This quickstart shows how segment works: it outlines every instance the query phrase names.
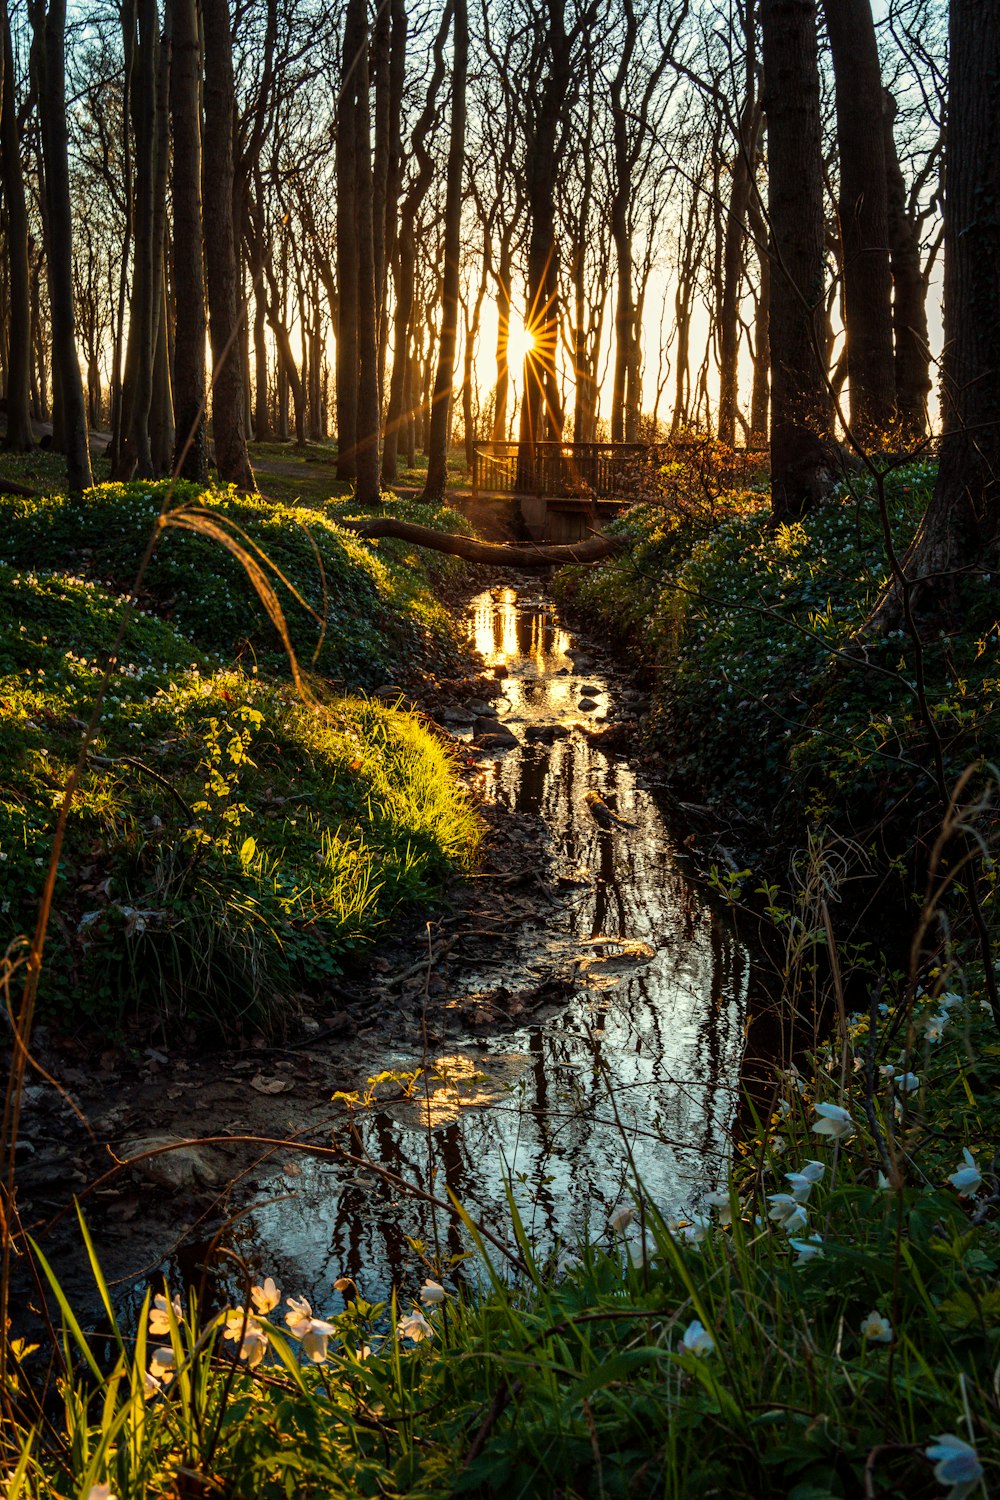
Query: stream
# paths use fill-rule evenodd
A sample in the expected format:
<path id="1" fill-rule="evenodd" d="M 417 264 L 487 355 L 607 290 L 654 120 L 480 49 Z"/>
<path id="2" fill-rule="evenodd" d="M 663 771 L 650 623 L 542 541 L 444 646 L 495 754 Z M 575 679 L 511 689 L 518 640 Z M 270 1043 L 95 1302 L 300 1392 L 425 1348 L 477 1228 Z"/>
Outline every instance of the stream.
<path id="1" fill-rule="evenodd" d="M 452 1192 L 474 1218 L 509 1243 L 508 1190 L 539 1252 L 556 1252 L 583 1236 L 608 1241 L 610 1215 L 632 1203 L 637 1175 L 645 1194 L 667 1216 L 693 1213 L 717 1183 L 729 1153 L 742 1054 L 748 957 L 734 931 L 685 875 L 676 840 L 638 770 L 592 741 L 611 703 L 609 683 L 591 656 L 575 649 L 550 600 L 528 586 L 484 591 L 469 607 L 470 640 L 501 678 L 503 694 L 491 709 L 519 743 L 481 752 L 485 795 L 516 813 L 542 818 L 550 831 L 563 899 L 537 902 L 536 915 L 518 924 L 501 957 L 510 987 L 535 990 L 557 980 L 560 997 L 486 1037 L 469 1034 L 371 1055 L 371 1073 L 424 1071 L 408 1101 L 393 1080 L 379 1091 L 396 1099 L 357 1111 L 356 1134 L 373 1162 L 444 1200 Z M 293 1179 L 259 1174 L 258 1187 L 268 1198 L 233 1226 L 232 1241 L 257 1275 L 273 1273 L 288 1290 L 305 1293 L 317 1308 L 336 1309 L 333 1279 L 349 1274 L 369 1299 L 416 1288 L 427 1272 L 411 1240 L 445 1260 L 469 1248 L 468 1238 L 452 1214 L 415 1199 L 368 1170 L 301 1156 Z M 498 986 L 497 966 L 459 970 L 465 1014 L 478 991 Z"/>

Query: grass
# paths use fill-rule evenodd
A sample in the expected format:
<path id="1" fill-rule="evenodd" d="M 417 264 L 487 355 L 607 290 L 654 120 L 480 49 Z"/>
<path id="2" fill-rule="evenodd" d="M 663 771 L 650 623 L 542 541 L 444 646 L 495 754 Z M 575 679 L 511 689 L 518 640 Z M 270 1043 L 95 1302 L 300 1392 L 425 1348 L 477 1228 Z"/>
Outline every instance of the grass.
<path id="1" fill-rule="evenodd" d="M 325 517 L 294 511 L 211 491 L 198 498 L 206 512 L 244 530 L 325 620 L 325 630 L 284 590 L 290 632 L 305 662 L 313 651 L 313 699 L 306 704 L 292 692 L 281 642 L 236 559 L 203 537 L 167 531 L 158 548 L 103 700 L 60 860 L 42 1001 L 65 1022 L 86 1028 L 139 1022 L 167 1027 L 181 1017 L 219 1027 L 276 1030 L 340 971 L 348 955 L 370 943 L 404 902 L 427 902 L 475 854 L 479 822 L 458 784 L 451 755 L 414 715 L 337 690 L 374 685 L 424 662 L 437 665 L 458 659 L 454 625 L 430 593 L 419 557 L 403 546 L 368 548 Z M 76 500 L 1 500 L 5 559 L 0 568 L 0 940 L 6 946 L 32 927 L 64 786 L 92 712 L 124 606 L 122 596 L 161 502 L 156 487 L 103 486 Z M 48 571 L 60 557 L 80 572 Z"/>

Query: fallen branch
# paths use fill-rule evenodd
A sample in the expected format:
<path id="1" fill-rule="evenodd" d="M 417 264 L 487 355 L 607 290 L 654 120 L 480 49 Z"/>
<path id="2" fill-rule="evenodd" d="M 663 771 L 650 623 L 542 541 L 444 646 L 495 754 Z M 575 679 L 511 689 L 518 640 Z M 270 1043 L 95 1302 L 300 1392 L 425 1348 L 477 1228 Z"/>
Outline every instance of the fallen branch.
<path id="1" fill-rule="evenodd" d="M 622 553 L 630 544 L 627 539 L 598 534 L 578 543 L 548 545 L 538 544 L 511 544 L 486 542 L 387 517 L 380 517 L 369 520 L 347 520 L 339 523 L 344 529 L 367 539 L 392 537 L 476 563 L 510 566 L 523 570 L 543 570 L 560 565 L 592 563 Z"/>

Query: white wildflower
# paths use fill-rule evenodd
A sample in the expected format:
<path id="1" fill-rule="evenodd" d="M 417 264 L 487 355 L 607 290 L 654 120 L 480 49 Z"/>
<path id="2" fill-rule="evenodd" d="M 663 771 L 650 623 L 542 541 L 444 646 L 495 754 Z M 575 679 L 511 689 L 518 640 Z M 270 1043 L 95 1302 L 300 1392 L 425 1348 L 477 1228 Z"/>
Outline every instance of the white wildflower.
<path id="1" fill-rule="evenodd" d="M 419 1309 L 414 1309 L 411 1313 L 398 1320 L 397 1327 L 397 1332 L 400 1337 L 412 1339 L 416 1343 L 433 1336 L 433 1328 L 424 1315 Z"/>
<path id="2" fill-rule="evenodd" d="M 974 1447 L 951 1433 L 933 1435 L 932 1442 L 924 1451 L 927 1458 L 935 1464 L 934 1477 L 940 1484 L 951 1487 L 947 1500 L 964 1500 L 978 1486 L 984 1475 L 984 1471 Z"/>
<path id="3" fill-rule="evenodd" d="M 789 1244 L 796 1252 L 796 1265 L 802 1265 L 812 1260 L 823 1256 L 822 1237 L 819 1233 L 811 1235 L 806 1239 L 789 1239 Z"/>
<path id="4" fill-rule="evenodd" d="M 860 1324 L 860 1333 L 863 1339 L 870 1343 L 881 1343 L 888 1344 L 892 1342 L 893 1334 L 889 1319 L 881 1315 L 876 1311 L 871 1311 Z"/>
<path id="5" fill-rule="evenodd" d="M 686 1329 L 682 1339 L 682 1349 L 699 1357 L 703 1357 L 714 1352 L 716 1347 L 715 1341 L 711 1334 L 705 1329 L 699 1320 L 693 1320 Z"/>
<path id="6" fill-rule="evenodd" d="M 952 1174 L 948 1175 L 947 1179 L 962 1196 L 973 1196 L 982 1183 L 982 1175 L 970 1151 L 966 1146 L 963 1150 L 963 1160 Z"/>
<path id="7" fill-rule="evenodd" d="M 848 1111 L 842 1107 L 834 1104 L 820 1102 L 815 1105 L 816 1115 L 820 1118 L 812 1127 L 813 1133 L 824 1135 L 836 1140 L 848 1140 L 855 1132 L 855 1125 Z"/>

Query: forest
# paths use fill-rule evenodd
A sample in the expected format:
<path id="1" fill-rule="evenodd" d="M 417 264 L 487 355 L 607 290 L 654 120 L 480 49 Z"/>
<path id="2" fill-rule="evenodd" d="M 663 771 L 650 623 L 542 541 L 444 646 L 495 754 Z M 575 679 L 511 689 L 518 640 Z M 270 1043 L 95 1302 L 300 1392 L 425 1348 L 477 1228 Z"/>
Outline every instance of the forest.
<path id="1" fill-rule="evenodd" d="M 9 1500 L 174 1500 L 291 1496 L 785 1497 L 795 1500 L 989 1495 L 1000 1481 L 1000 927 L 996 868 L 1000 774 L 1000 0 L 0 0 L 0 978 L 5 1085 L 0 1154 L 0 1476 Z"/>

